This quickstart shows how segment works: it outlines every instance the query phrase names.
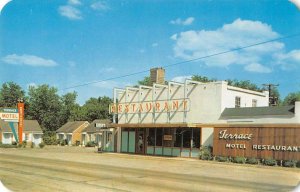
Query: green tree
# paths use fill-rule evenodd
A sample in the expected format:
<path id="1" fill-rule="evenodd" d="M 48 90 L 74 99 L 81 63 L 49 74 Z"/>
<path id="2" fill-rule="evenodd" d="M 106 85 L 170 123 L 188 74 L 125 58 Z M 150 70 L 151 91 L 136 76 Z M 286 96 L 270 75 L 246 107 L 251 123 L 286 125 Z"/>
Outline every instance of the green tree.
<path id="1" fill-rule="evenodd" d="M 36 119 L 44 130 L 45 131 L 54 131 L 58 129 L 62 124 L 62 121 L 60 116 L 62 107 L 62 103 L 58 94 L 57 93 L 57 89 L 44 84 L 36 87 L 32 86 L 29 87 L 28 98 L 28 111 L 27 109 L 28 114 L 32 119 Z"/>
<path id="2" fill-rule="evenodd" d="M 0 91 L 0 106 L 5 107 L 16 107 L 18 99 L 23 98 L 24 98 L 25 94 L 25 91 L 17 84 L 13 82 L 6 82 L 8 83 L 3 83 L 1 88 Z"/>
<path id="3" fill-rule="evenodd" d="M 80 108 L 79 104 L 76 103 L 77 93 L 75 92 L 71 92 L 73 93 L 68 93 L 64 95 L 60 98 L 61 100 L 62 105 L 62 109 L 61 109 L 60 113 L 62 124 L 65 124 L 67 121 L 74 120 L 72 121 L 77 120 L 78 115 L 77 113 L 79 112 L 78 109 L 80 110 Z"/>
<path id="4" fill-rule="evenodd" d="M 229 79 L 225 81 L 229 82 L 228 83 L 228 85 L 237 87 L 250 90 L 257 91 L 262 91 L 262 89 L 257 86 L 257 85 L 253 83 L 248 80 L 238 80 L 234 79 L 234 80 Z"/>
<path id="5" fill-rule="evenodd" d="M 286 97 L 285 97 L 283 101 L 283 105 L 294 105 L 296 101 L 300 101 L 300 91 L 298 92 L 289 93 Z"/>
<path id="6" fill-rule="evenodd" d="M 217 80 L 215 79 L 209 79 L 208 77 L 199 75 L 194 75 L 190 78 L 194 81 L 197 81 L 205 83 L 209 82 L 213 82 Z"/>
<path id="7" fill-rule="evenodd" d="M 82 109 L 84 114 L 85 120 L 87 120 L 90 122 L 91 122 L 96 119 L 104 119 L 111 118 L 109 114 L 109 104 L 113 103 L 112 102 L 112 99 L 108 97 L 104 96 L 104 97 L 95 98 L 91 98 L 83 105 Z"/>
<path id="8" fill-rule="evenodd" d="M 144 79 L 140 81 L 138 81 L 138 83 L 139 85 L 152 86 L 151 80 L 150 77 L 146 76 L 148 77 L 144 77 Z"/>

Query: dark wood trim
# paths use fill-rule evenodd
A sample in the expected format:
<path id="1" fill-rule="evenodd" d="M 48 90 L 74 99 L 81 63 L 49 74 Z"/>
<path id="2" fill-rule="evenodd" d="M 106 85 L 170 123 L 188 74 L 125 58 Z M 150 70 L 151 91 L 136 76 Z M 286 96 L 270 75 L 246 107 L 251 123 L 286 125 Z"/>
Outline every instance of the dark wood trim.
<path id="1" fill-rule="evenodd" d="M 256 127 L 263 128 L 300 128 L 300 124 L 254 124 L 248 123 L 250 124 L 195 124 L 196 127 L 203 128 L 235 128 L 239 127 L 250 128 L 248 127 L 254 128 L 258 128 Z"/>

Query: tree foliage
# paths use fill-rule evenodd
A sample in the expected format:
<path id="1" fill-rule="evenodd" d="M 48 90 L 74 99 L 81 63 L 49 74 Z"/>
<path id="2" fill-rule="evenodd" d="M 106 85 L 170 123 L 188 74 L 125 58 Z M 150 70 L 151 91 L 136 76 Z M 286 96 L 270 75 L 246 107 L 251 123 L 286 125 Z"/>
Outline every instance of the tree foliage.
<path id="1" fill-rule="evenodd" d="M 91 98 L 88 100 L 86 102 L 82 107 L 82 110 L 83 116 L 85 119 L 86 120 L 90 121 L 90 122 L 96 119 L 105 119 L 110 118 L 110 116 L 108 112 L 109 104 L 111 104 L 113 100 L 108 97 L 104 96 L 104 97 L 95 98 Z"/>
<path id="2" fill-rule="evenodd" d="M 25 102 L 25 119 L 33 119 L 37 120 L 43 129 L 45 136 L 51 134 L 68 121 L 84 120 L 91 122 L 96 119 L 100 119 L 111 118 L 108 111 L 109 107 L 113 100 L 106 96 L 97 98 L 90 98 L 82 107 L 76 102 L 77 96 L 76 92 L 67 93 L 64 95 L 60 96 L 57 89 L 48 85 L 30 86 L 26 96 L 25 93 L 20 86 L 13 82 L 9 82 L 3 84 L 0 90 L 0 107 L 16 107 L 17 101 L 20 98 L 24 98 Z"/>
<path id="3" fill-rule="evenodd" d="M 62 120 L 61 119 L 60 114 L 62 107 L 63 106 L 59 96 L 57 93 L 57 89 L 44 84 L 36 87 L 32 86 L 29 87 L 28 98 L 28 116 L 33 119 L 37 120 L 41 126 L 44 130 L 53 131 L 57 130 L 61 125 Z"/>
<path id="4" fill-rule="evenodd" d="M 283 101 L 283 105 L 294 105 L 296 101 L 300 101 L 300 90 L 299 92 L 295 92 L 291 93 L 288 94 Z"/>
<path id="5" fill-rule="evenodd" d="M 18 99 L 24 99 L 25 93 L 25 91 L 17 84 L 13 82 L 6 82 L 8 83 L 3 83 L 1 88 L 0 91 L 0 106 L 5 107 L 16 107 L 16 106 Z"/>
<path id="6" fill-rule="evenodd" d="M 72 121 L 77 120 L 77 114 L 78 110 L 80 107 L 80 105 L 76 103 L 77 93 L 75 92 L 71 92 L 73 93 L 68 93 L 64 95 L 60 98 L 61 100 L 62 106 L 61 110 L 60 115 L 62 119 L 61 120 L 63 124 L 67 122 L 68 121 Z"/>
<path id="7" fill-rule="evenodd" d="M 148 86 L 152 86 L 151 80 L 150 77 L 146 76 L 148 77 L 144 77 L 144 79 L 140 81 L 138 81 L 138 84 L 141 85 Z"/>
<path id="8" fill-rule="evenodd" d="M 229 79 L 227 80 L 228 84 L 228 85 L 237 87 L 250 90 L 257 91 L 261 91 L 264 90 L 260 88 L 255 84 L 253 83 L 248 80 L 238 80 L 234 79 L 234 80 Z"/>
<path id="9" fill-rule="evenodd" d="M 209 82 L 213 82 L 217 80 L 215 79 L 211 79 L 205 76 L 197 75 L 193 75 L 191 79 L 194 81 L 197 81 L 205 83 Z"/>

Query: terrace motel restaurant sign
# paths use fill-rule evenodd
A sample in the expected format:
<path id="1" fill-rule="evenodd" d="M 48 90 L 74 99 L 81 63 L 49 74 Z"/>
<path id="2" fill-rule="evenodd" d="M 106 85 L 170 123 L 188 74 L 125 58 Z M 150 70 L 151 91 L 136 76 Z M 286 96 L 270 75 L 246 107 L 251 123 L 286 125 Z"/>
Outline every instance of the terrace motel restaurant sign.
<path id="1" fill-rule="evenodd" d="M 254 150 L 262 150 L 273 151 L 285 151 L 296 152 L 300 152 L 300 146 L 280 145 L 260 144 L 252 144 L 251 149 Z M 238 140 L 243 141 L 248 141 L 252 139 L 253 135 L 252 133 L 228 133 L 227 129 L 225 129 L 220 131 L 219 132 L 219 139 L 222 139 L 228 141 Z M 246 144 L 244 143 L 225 143 L 225 148 L 230 149 L 247 149 Z"/>

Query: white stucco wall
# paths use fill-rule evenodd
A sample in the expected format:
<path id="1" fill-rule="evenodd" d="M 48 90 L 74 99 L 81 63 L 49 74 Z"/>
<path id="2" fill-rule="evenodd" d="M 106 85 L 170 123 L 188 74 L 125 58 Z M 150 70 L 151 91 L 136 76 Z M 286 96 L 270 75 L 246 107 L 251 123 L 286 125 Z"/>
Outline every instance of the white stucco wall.
<path id="1" fill-rule="evenodd" d="M 183 83 L 170 83 L 163 86 L 159 85 L 148 88 L 142 88 L 126 87 L 123 91 L 116 94 L 117 99 L 122 105 L 135 103 L 137 106 L 139 102 L 153 102 L 153 106 L 155 101 L 169 101 L 170 105 L 173 100 L 183 100 L 185 93 L 189 103 L 185 119 L 185 114 L 183 111 L 159 112 L 155 112 L 153 116 L 153 112 L 129 113 L 122 112 L 118 114 L 118 122 L 121 123 L 217 123 L 222 112 L 226 107 L 230 108 L 235 107 L 235 97 L 237 96 L 241 97 L 241 107 L 251 107 L 253 98 L 257 101 L 257 106 L 268 106 L 268 92 L 264 92 L 262 93 L 238 88 L 227 85 L 227 82 L 223 81 L 218 82 L 189 84 L 185 87 Z"/>

